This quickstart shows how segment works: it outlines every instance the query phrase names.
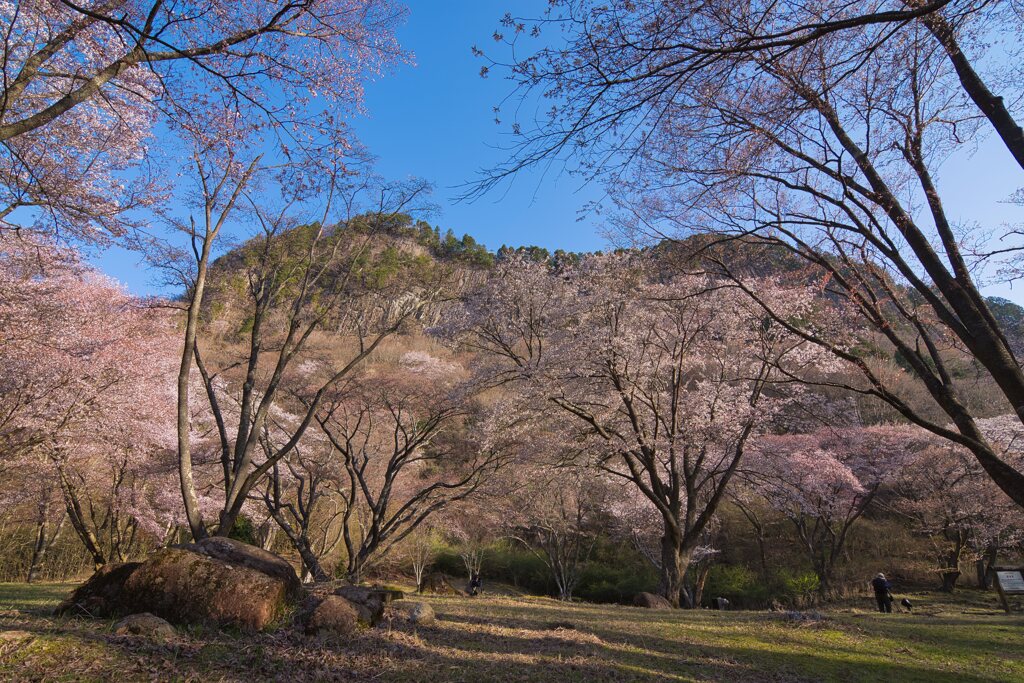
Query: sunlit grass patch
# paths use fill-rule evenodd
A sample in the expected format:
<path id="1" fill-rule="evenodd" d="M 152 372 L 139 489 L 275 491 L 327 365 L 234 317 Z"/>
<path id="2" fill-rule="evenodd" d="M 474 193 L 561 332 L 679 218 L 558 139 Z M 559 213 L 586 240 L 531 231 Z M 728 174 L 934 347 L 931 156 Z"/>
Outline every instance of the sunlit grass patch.
<path id="1" fill-rule="evenodd" d="M 0 630 L 16 635 L 0 641 L 0 679 L 95 680 L 246 680 L 519 681 L 922 681 L 1024 681 L 1024 617 L 1004 615 L 979 597 L 915 596 L 920 609 L 912 614 L 879 615 L 854 602 L 824 612 L 821 619 L 795 620 L 768 612 L 654 611 L 613 605 L 565 604 L 551 599 L 515 596 L 451 597 L 409 597 L 429 601 L 439 620 L 432 627 L 397 626 L 366 629 L 343 645 L 314 642 L 291 628 L 249 636 L 209 629 L 179 629 L 179 643 L 163 646 L 112 635 L 109 621 L 55 620 L 48 613 L 70 586 L 50 584 L 31 586 L 0 584 Z"/>

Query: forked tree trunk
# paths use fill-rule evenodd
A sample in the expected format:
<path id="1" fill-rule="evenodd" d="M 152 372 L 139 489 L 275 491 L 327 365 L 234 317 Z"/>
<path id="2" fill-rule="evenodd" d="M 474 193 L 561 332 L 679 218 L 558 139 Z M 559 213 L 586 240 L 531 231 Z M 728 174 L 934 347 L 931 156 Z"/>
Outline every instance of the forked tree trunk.
<path id="1" fill-rule="evenodd" d="M 272 516 L 278 527 L 283 531 L 293 547 L 299 553 L 302 563 L 302 569 L 303 579 L 310 578 L 314 581 L 319 582 L 330 580 L 330 576 L 323 568 L 317 556 L 314 552 L 304 531 L 297 531 L 289 522 L 280 510 L 271 509 Z"/>
<path id="2" fill-rule="evenodd" d="M 692 550 L 683 550 L 681 539 L 666 533 L 662 538 L 661 559 L 661 572 L 658 589 L 659 594 L 666 598 L 674 608 L 678 608 L 685 589 L 685 576 L 692 554 Z"/>

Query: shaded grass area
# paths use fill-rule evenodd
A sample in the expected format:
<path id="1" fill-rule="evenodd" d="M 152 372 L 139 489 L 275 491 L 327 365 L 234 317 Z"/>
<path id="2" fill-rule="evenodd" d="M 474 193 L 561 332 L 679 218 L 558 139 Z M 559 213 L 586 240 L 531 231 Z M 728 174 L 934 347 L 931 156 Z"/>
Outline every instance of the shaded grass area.
<path id="1" fill-rule="evenodd" d="M 329 680 L 426 681 L 766 681 L 1024 681 L 1024 616 L 1006 616 L 996 609 L 992 594 L 969 594 L 955 598 L 924 593 L 911 596 L 916 613 L 884 615 L 869 612 L 867 600 L 838 605 L 821 620 L 793 621 L 780 614 L 759 612 L 653 611 L 608 605 L 562 604 L 549 599 L 511 596 L 425 598 L 439 615 L 436 625 L 428 628 L 391 625 L 367 630 L 344 643 L 310 640 L 291 628 L 255 635 L 183 628 L 176 643 L 161 645 L 113 634 L 110 620 L 54 619 L 48 613 L 72 586 L 0 584 L 0 680 L 173 680 L 192 681 Z"/>

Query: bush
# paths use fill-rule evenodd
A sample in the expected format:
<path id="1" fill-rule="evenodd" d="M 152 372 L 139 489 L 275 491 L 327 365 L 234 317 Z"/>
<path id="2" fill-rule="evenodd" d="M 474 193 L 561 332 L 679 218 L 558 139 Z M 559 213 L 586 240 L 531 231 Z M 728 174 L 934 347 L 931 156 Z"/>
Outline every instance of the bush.
<path id="1" fill-rule="evenodd" d="M 786 572 L 782 574 L 783 582 L 788 600 L 799 605 L 811 601 L 814 595 L 820 589 L 820 581 L 817 575 L 812 572 L 792 573 Z"/>
<path id="2" fill-rule="evenodd" d="M 244 515 L 239 515 L 234 526 L 229 534 L 229 538 L 251 545 L 259 546 L 260 543 L 258 530 L 250 518 Z"/>
<path id="3" fill-rule="evenodd" d="M 581 599 L 592 602 L 629 604 L 638 592 L 653 592 L 657 586 L 658 578 L 653 569 L 647 565 L 638 566 L 632 565 L 613 565 L 599 561 L 590 563 L 583 568 L 579 584 L 573 595 Z"/>
<path id="4" fill-rule="evenodd" d="M 505 582 L 534 594 L 547 595 L 554 595 L 558 592 L 555 583 L 546 564 L 538 557 L 528 550 L 518 546 L 499 543 L 488 549 L 485 560 L 484 571 L 485 576 L 489 574 Z"/>

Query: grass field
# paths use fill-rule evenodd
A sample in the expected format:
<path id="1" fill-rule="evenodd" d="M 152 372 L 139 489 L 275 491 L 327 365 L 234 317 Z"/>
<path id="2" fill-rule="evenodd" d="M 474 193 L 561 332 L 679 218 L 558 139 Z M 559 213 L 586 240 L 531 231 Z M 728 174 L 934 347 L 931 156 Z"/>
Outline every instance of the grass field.
<path id="1" fill-rule="evenodd" d="M 1024 616 L 1001 614 L 991 594 L 968 593 L 956 599 L 925 593 L 910 596 L 917 606 L 914 614 L 879 615 L 867 611 L 868 604 L 848 604 L 824 613 L 824 620 L 793 621 L 780 614 L 759 612 L 653 611 L 608 605 L 562 604 L 549 599 L 522 597 L 427 597 L 439 617 L 433 628 L 371 628 L 342 645 L 312 641 L 287 628 L 271 633 L 252 635 L 196 629 L 183 630 L 175 644 L 158 645 L 112 633 L 110 621 L 60 620 L 48 616 L 53 606 L 71 587 L 59 584 L 40 585 L 0 584 L 0 680 L 235 681 L 289 680 L 460 681 L 904 681 L 1024 681 Z"/>

